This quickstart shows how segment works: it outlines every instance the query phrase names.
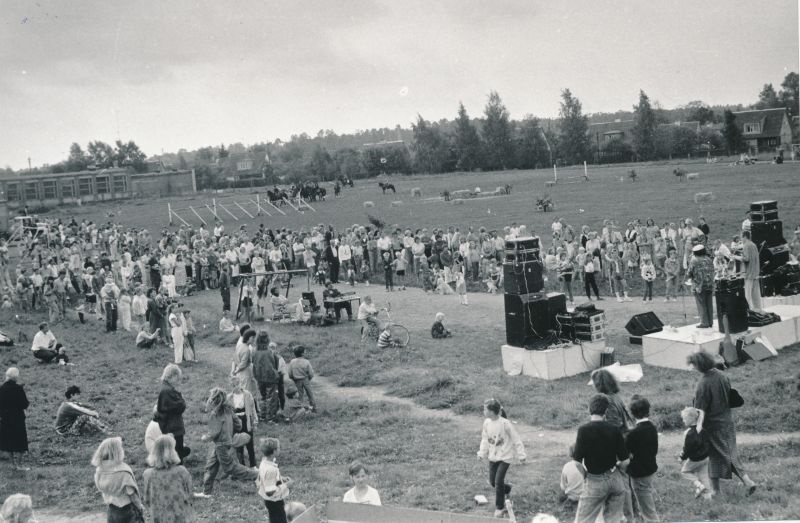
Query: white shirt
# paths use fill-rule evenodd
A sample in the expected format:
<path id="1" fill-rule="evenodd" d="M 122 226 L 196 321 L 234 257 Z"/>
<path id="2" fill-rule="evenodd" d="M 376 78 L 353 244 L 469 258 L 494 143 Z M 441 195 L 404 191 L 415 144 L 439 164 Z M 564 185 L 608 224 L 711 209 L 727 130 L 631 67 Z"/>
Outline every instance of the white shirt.
<path id="1" fill-rule="evenodd" d="M 39 330 L 34 337 L 32 344 L 31 350 L 35 352 L 36 350 L 44 349 L 55 350 L 56 340 L 55 336 L 53 334 L 49 329 L 46 333 Z"/>
<path id="2" fill-rule="evenodd" d="M 345 503 L 353 503 L 380 506 L 382 505 L 378 491 L 367 485 L 367 489 L 363 496 L 358 496 L 355 486 L 344 494 L 343 501 Z"/>
<path id="3" fill-rule="evenodd" d="M 338 246 L 338 256 L 341 261 L 346 261 L 351 259 L 352 257 L 350 246 L 346 244 Z"/>

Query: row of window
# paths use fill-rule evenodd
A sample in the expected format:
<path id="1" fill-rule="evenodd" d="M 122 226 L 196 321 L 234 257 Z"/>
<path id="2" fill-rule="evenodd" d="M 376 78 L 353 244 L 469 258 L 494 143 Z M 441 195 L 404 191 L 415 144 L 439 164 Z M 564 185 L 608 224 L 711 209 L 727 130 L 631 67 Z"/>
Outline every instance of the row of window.
<path id="1" fill-rule="evenodd" d="M 6 184 L 7 200 L 12 201 L 19 201 L 23 199 L 23 190 L 25 200 L 71 198 L 96 194 L 107 194 L 111 192 L 111 186 L 113 182 L 113 193 L 127 193 L 127 176 L 117 176 L 110 180 L 110 176 L 99 176 L 95 178 L 85 177 L 74 179 L 51 180 L 22 182 L 10 182 Z M 58 191 L 60 185 L 60 197 Z"/>

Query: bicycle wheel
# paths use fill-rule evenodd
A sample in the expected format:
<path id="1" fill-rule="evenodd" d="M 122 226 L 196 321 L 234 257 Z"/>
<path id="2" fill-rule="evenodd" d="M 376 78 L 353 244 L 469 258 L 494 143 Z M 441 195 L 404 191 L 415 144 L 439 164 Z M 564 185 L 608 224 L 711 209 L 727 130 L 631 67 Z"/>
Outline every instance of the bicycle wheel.
<path id="1" fill-rule="evenodd" d="M 397 324 L 392 324 L 390 327 L 390 331 L 393 341 L 396 346 L 402 347 L 406 347 L 410 340 L 410 335 L 408 329 L 401 325 Z"/>

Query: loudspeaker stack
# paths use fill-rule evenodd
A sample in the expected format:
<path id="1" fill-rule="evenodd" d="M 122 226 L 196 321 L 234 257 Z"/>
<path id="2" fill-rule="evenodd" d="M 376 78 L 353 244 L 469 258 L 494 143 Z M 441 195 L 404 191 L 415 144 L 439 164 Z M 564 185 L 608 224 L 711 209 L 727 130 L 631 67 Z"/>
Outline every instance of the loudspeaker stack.
<path id="1" fill-rule="evenodd" d="M 758 248 L 760 255 L 760 270 L 762 280 L 761 284 L 762 294 L 766 296 L 773 295 L 780 291 L 772 280 L 772 274 L 780 267 L 788 263 L 790 250 L 783 236 L 782 222 L 779 218 L 777 200 L 753 202 L 750 206 L 751 238 Z"/>
<path id="2" fill-rule="evenodd" d="M 544 294 L 543 265 L 540 258 L 539 237 L 521 237 L 506 241 L 505 258 L 503 266 L 504 275 L 506 334 L 508 344 L 519 347 L 536 348 L 546 348 L 554 324 L 556 314 L 566 312 L 566 297 L 559 293 Z"/>

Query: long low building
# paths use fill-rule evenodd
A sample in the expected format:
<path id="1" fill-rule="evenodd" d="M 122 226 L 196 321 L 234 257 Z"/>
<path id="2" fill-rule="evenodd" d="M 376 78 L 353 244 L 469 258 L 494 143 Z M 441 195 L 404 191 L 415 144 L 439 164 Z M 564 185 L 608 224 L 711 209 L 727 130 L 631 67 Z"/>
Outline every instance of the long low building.
<path id="1" fill-rule="evenodd" d="M 63 173 L 34 174 L 0 178 L 0 228 L 6 229 L 10 218 L 17 214 L 24 208 L 33 209 L 74 204 L 141 197 L 160 197 L 187 194 L 196 192 L 196 183 L 194 170 L 171 171 L 152 173 L 136 173 L 124 168 L 111 168 L 98 170 Z"/>

